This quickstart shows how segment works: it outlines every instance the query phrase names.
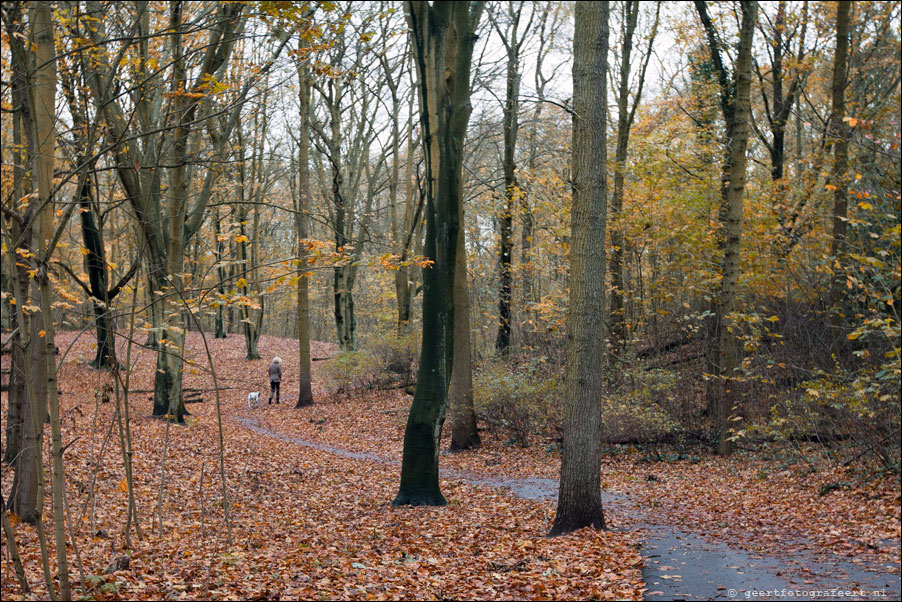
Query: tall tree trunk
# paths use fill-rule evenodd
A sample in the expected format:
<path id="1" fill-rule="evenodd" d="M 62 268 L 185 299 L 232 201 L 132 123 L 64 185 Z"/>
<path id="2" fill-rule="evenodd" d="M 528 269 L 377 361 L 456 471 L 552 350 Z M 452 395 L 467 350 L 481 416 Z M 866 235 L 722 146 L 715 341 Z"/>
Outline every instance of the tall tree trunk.
<path id="1" fill-rule="evenodd" d="M 393 505 L 443 505 L 447 503 L 440 490 L 438 478 L 439 445 L 453 363 L 454 315 L 454 284 L 462 185 L 463 146 L 470 114 L 470 70 L 475 32 L 484 3 L 436 1 L 433 5 L 421 0 L 404 3 L 417 68 L 421 116 L 427 175 L 425 255 L 435 263 L 424 271 L 423 333 L 417 384 L 405 431 L 400 486 Z"/>
<path id="2" fill-rule="evenodd" d="M 262 296 L 259 297 L 260 304 L 259 308 L 254 309 L 252 300 L 255 296 L 255 289 L 259 288 L 256 277 L 259 219 L 258 205 L 249 208 L 247 201 L 255 201 L 260 182 L 257 166 L 258 112 L 254 120 L 254 136 L 252 140 L 254 151 L 250 157 L 251 167 L 250 178 L 247 175 L 246 143 L 242 125 L 236 131 L 239 150 L 239 173 L 240 181 L 238 189 L 239 203 L 239 234 L 238 249 L 242 271 L 239 281 L 241 293 L 245 300 L 240 307 L 242 318 L 241 322 L 244 335 L 247 361 L 261 359 L 257 346 L 260 334 L 259 321 L 263 311 Z M 247 229 L 248 211 L 255 213 L 249 239 Z"/>
<path id="3" fill-rule="evenodd" d="M 630 83 L 633 43 L 641 3 L 634 0 L 625 2 L 623 20 L 623 36 L 618 91 L 618 120 L 614 178 L 609 214 L 611 221 L 611 282 L 612 286 L 609 311 L 610 336 L 609 359 L 614 360 L 626 344 L 628 338 L 624 298 L 626 290 L 623 272 L 625 245 L 623 233 L 622 213 L 629 139 L 632 125 L 642 95 L 646 70 L 651 56 L 651 47 L 656 36 L 660 6 L 660 1 L 656 6 L 655 20 L 648 41 L 648 49 L 642 63 L 632 105 L 630 105 Z"/>
<path id="4" fill-rule="evenodd" d="M 500 235 L 499 248 L 499 277 L 498 328 L 495 346 L 499 354 L 506 354 L 511 344 L 511 307 L 513 288 L 512 259 L 513 251 L 513 223 L 514 207 L 520 195 L 516 175 L 515 153 L 519 128 L 519 95 L 521 76 L 519 68 L 519 52 L 518 27 L 521 8 L 516 11 L 511 10 L 510 38 L 505 40 L 507 52 L 506 97 L 503 112 L 504 149 L 503 154 L 504 198 L 502 210 L 499 216 Z"/>
<path id="5" fill-rule="evenodd" d="M 834 162 L 831 178 L 834 187 L 833 232 L 830 253 L 837 262 L 843 251 L 847 226 L 847 188 L 845 180 L 848 161 L 848 129 L 844 121 L 845 113 L 845 90 L 848 74 L 849 34 L 852 1 L 842 0 L 838 3 L 836 22 L 836 44 L 832 85 L 832 106 L 829 122 L 830 136 L 834 138 L 833 143 Z M 842 270 L 836 270 L 831 289 L 830 302 L 833 307 L 843 299 L 846 279 Z M 831 319 L 832 323 L 837 326 L 842 322 L 842 309 L 835 306 Z"/>
<path id="6" fill-rule="evenodd" d="M 54 231 L 53 175 L 55 164 L 56 136 L 56 96 L 57 76 L 51 2 L 34 2 L 29 9 L 29 19 L 31 26 L 36 70 L 33 81 L 35 139 L 37 143 L 33 163 L 39 203 L 37 247 L 40 259 L 36 276 L 39 285 L 42 329 L 34 343 L 44 356 L 43 367 L 45 372 L 37 377 L 46 383 L 51 431 L 52 480 L 52 500 L 60 595 L 63 600 L 71 599 L 66 543 L 64 508 L 65 483 L 59 402 L 57 392 L 57 372 L 55 362 L 55 345 L 49 262 L 55 246 Z M 43 453 L 38 447 L 36 453 Z"/>
<path id="7" fill-rule="evenodd" d="M 224 237 L 221 231 L 221 222 L 218 208 L 214 218 L 217 272 L 218 278 L 218 298 L 216 304 L 215 331 L 215 339 L 223 339 L 227 338 L 227 334 L 225 322 L 225 288 L 224 284 L 226 277 L 226 271 L 223 265 L 223 257 L 225 249 Z"/>
<path id="8" fill-rule="evenodd" d="M 4 15 L 11 55 L 13 104 L 17 107 L 14 116 L 14 140 L 21 159 L 13 164 L 13 191 L 18 199 L 29 198 L 26 212 L 15 222 L 4 228 L 9 263 L 13 268 L 11 282 L 16 303 L 11 308 L 15 314 L 18 331 L 13 340 L 13 359 L 18 366 L 11 366 L 10 413 L 9 420 L 18 412 L 18 428 L 12 425 L 12 434 L 16 437 L 7 444 L 17 452 L 13 458 L 14 477 L 7 505 L 24 521 L 38 526 L 42 549 L 45 543 L 41 518 L 43 506 L 43 425 L 47 416 L 47 384 L 46 355 L 40 335 L 44 329 L 42 313 L 26 315 L 22 307 L 39 303 L 31 290 L 33 282 L 29 265 L 21 261 L 16 249 L 31 249 L 41 232 L 34 233 L 34 224 L 47 199 L 49 187 L 45 181 L 40 189 L 41 178 L 52 177 L 53 164 L 38 155 L 45 152 L 52 159 L 55 139 L 39 139 L 40 134 L 47 135 L 47 94 L 53 94 L 54 86 L 47 86 L 46 77 L 55 69 L 52 65 L 35 72 L 49 57 L 45 55 L 40 62 L 35 55 L 36 42 L 27 37 L 24 10 L 28 9 L 32 37 L 38 34 L 34 18 L 47 19 L 46 27 L 48 32 L 40 37 L 43 43 L 52 34 L 46 6 L 42 3 L 35 9 L 23 3 L 13 3 Z M 33 167 L 29 170 L 24 168 L 28 163 Z"/>
<path id="9" fill-rule="evenodd" d="M 298 375 L 299 395 L 296 408 L 313 405 L 313 398 L 311 384 L 311 369 L 310 338 L 307 255 L 308 221 L 310 180 L 309 175 L 309 114 L 310 106 L 309 75 L 306 65 L 298 67 L 301 127 L 299 132 L 298 165 L 298 183 L 295 227 L 298 247 L 297 282 L 297 310 L 299 369 Z"/>
<path id="10" fill-rule="evenodd" d="M 568 322 L 569 336 L 565 388 L 562 461 L 558 503 L 551 535 L 564 534 L 583 527 L 605 528 L 600 486 L 601 438 L 602 423 L 601 400 L 604 382 L 602 375 L 603 350 L 599 342 L 604 340 L 604 294 L 606 203 L 606 81 L 608 42 L 609 2 L 587 2 L 576 3 L 575 15 L 573 75 L 573 190 L 570 259 L 570 292 Z"/>
<path id="11" fill-rule="evenodd" d="M 751 116 L 752 49 L 757 13 L 757 1 L 742 1 L 742 17 L 738 50 L 731 81 L 722 60 L 719 38 L 704 2 L 696 1 L 696 7 L 707 34 L 710 53 L 719 81 L 721 106 L 726 128 L 726 143 L 721 180 L 721 247 L 723 252 L 720 287 L 716 309 L 716 333 L 712 357 L 718 372 L 709 389 L 709 413 L 714 417 L 717 434 L 716 452 L 720 455 L 729 455 L 732 451 L 732 434 L 737 396 L 736 387 L 736 371 L 739 366 L 738 326 L 735 322 L 735 313 L 739 308 L 738 297 L 739 263 L 741 244 L 743 200 L 746 179 L 747 151 Z"/>
<path id="12" fill-rule="evenodd" d="M 170 7 L 170 27 L 173 47 L 172 110 L 179 119 L 172 133 L 172 147 L 170 151 L 173 168 L 169 170 L 169 203 L 165 224 L 168 233 L 164 253 L 158 255 L 157 265 L 166 267 L 151 275 L 152 291 L 161 293 L 159 305 L 161 323 L 154 389 L 154 416 L 161 416 L 182 423 L 186 414 L 182 393 L 182 370 L 185 333 L 182 317 L 183 272 L 186 241 L 184 233 L 188 206 L 187 152 L 189 128 L 188 99 L 177 91 L 187 89 L 187 73 L 183 51 L 183 5 L 179 2 L 173 2 Z"/>

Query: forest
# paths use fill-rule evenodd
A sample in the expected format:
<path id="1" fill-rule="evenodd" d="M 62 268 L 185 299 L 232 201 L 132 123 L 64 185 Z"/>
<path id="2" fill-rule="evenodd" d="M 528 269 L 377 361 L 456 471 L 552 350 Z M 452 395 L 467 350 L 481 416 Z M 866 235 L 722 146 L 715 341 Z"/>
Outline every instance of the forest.
<path id="1" fill-rule="evenodd" d="M 876 1 L 406 1 L 3 1 L 0 94 L 2 414 L 2 600 L 21 600 L 896 599 L 900 596 L 902 305 L 902 4 Z"/>

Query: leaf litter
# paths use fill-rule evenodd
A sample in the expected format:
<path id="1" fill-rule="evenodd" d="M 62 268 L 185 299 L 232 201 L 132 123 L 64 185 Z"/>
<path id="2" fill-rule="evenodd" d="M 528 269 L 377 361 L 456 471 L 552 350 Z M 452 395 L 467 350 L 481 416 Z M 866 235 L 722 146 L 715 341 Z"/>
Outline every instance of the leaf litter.
<path id="1" fill-rule="evenodd" d="M 115 403 L 102 403 L 96 394 L 111 377 L 89 369 L 93 338 L 83 335 L 74 345 L 61 368 L 63 431 L 68 500 L 86 577 L 82 584 L 70 549 L 73 596 L 97 599 L 252 599 L 640 599 L 643 587 L 637 537 L 631 532 L 582 530 L 565 537 L 545 538 L 553 516 L 552 502 L 523 500 L 501 489 L 477 487 L 459 480 L 443 480 L 442 488 L 450 504 L 440 508 L 392 508 L 400 473 L 397 466 L 357 460 L 263 436 L 241 426 L 237 418 L 248 417 L 247 392 L 259 390 L 265 400 L 268 360 L 245 361 L 242 341 L 237 335 L 225 340 L 209 339 L 221 387 L 224 414 L 225 466 L 235 545 L 229 547 L 225 538 L 224 507 L 218 472 L 218 436 L 213 393 L 204 392 L 204 403 L 190 404 L 186 426 L 170 427 L 160 536 L 157 509 L 164 422 L 150 417 L 149 389 L 153 386 L 154 352 L 135 348 L 130 400 L 134 454 L 134 489 L 144 540 L 131 536 L 132 549 L 124 548 L 127 490 L 116 428 L 111 429 Z M 395 425 L 406 418 L 403 413 L 381 414 L 384 405 L 406 410 L 406 400 L 392 392 L 376 392 L 362 415 L 352 414 L 364 407 L 320 392 L 312 409 L 293 410 L 297 389 L 290 376 L 296 369 L 286 360 L 281 404 L 259 407 L 253 413 L 280 428 L 304 424 L 337 447 L 372 449 L 381 438 L 380 454 L 400 459 L 401 442 Z M 35 597 L 43 595 L 37 537 L 34 528 L 15 520 L 17 541 Z M 184 387 L 209 390 L 213 383 L 203 366 L 203 345 L 197 332 L 188 334 Z M 295 357 L 296 341 L 263 336 L 259 347 L 268 355 Z M 5 554 L 2 559 L 2 599 L 22 599 Z M 122 555 L 131 557 L 127 568 L 103 575 Z M 314 356 L 331 354 L 334 347 L 314 342 Z M 60 348 L 66 348 L 76 333 L 59 333 Z M 3 466 L 3 490 L 8 493 L 12 470 Z M 52 533 L 52 514 L 49 502 L 45 508 L 45 528 Z M 49 541 L 51 569 L 56 574 L 54 542 Z"/>
<path id="2" fill-rule="evenodd" d="M 144 539 L 123 548 L 127 489 L 115 429 L 109 432 L 115 405 L 100 403 L 96 394 L 111 377 L 89 369 L 93 338 L 84 334 L 73 346 L 60 374 L 68 499 L 88 583 L 80 583 L 72 560 L 75 595 L 109 600 L 122 599 L 640 599 L 644 590 L 639 551 L 643 520 L 685 526 L 710 539 L 735 543 L 754 551 L 788 558 L 801 551 L 821 557 L 839 557 L 886 572 L 899 573 L 900 497 L 897 477 L 857 482 L 850 469 L 818 469 L 745 458 L 650 463 L 631 452 L 603 458 L 603 489 L 622 494 L 628 502 L 607 507 L 610 532 L 583 530 L 565 537 L 546 538 L 554 513 L 553 501 L 521 500 L 502 487 L 478 487 L 456 478 L 442 480 L 442 489 L 450 503 L 444 508 L 393 508 L 409 397 L 399 389 L 358 389 L 339 394 L 319 377 L 321 362 L 314 362 L 315 406 L 294 410 L 296 367 L 286 360 L 281 404 L 247 410 L 246 395 L 253 390 L 268 398 L 267 360 L 246 361 L 242 339 L 209 340 L 222 390 L 226 472 L 235 545 L 227 546 L 219 479 L 217 432 L 213 391 L 204 392 L 205 403 L 190 404 L 187 426 L 171 428 L 163 506 L 163 535 L 157 534 L 157 498 L 164 422 L 151 418 L 148 393 L 130 394 L 136 498 Z M 482 477 L 557 478 L 560 454 L 537 438 L 529 448 L 509 447 L 500 433 L 484 432 L 480 450 L 441 455 L 442 468 Z M 184 387 L 212 389 L 199 334 L 188 333 Z M 20 550 L 31 585 L 41 584 L 40 560 L 35 529 L 14 520 Z M 352 458 L 262 435 L 242 426 L 250 417 L 269 430 L 313 443 L 373 456 L 378 462 Z M 145 391 L 153 385 L 154 352 L 134 349 L 132 391 Z M 259 346 L 268 355 L 295 358 L 296 340 L 263 336 Z M 22 599 L 4 553 L 2 599 Z M 325 358 L 335 352 L 335 345 L 314 342 L 312 355 Z M 131 556 L 128 569 L 102 574 L 123 555 Z M 824 483 L 849 482 L 847 486 L 819 495 Z M 12 481 L 10 468 L 3 466 L 4 496 Z M 48 533 L 53 531 L 50 504 L 44 509 Z M 58 336 L 64 349 L 76 334 L 65 332 Z M 55 554 L 51 537 L 50 562 L 55 572 Z"/>

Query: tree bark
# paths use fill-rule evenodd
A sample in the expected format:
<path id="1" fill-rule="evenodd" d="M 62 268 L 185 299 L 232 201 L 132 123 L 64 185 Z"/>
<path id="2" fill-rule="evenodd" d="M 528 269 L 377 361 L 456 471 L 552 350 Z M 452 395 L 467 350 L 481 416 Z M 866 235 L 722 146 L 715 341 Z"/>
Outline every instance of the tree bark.
<path id="1" fill-rule="evenodd" d="M 518 33 L 519 23 L 523 8 L 523 2 L 515 10 L 512 2 L 508 4 L 508 15 L 510 19 L 507 36 L 501 35 L 507 54 L 506 83 L 506 93 L 503 111 L 503 127 L 504 145 L 503 154 L 504 198 L 502 210 L 499 216 L 499 277 L 498 328 L 495 346 L 499 354 L 506 354 L 511 344 L 513 280 L 512 264 L 513 250 L 513 220 L 515 204 L 520 204 L 521 193 L 516 175 L 516 166 L 515 155 L 519 129 L 519 100 L 521 77 L 519 65 L 521 43 Z M 501 29 L 493 19 L 496 28 L 500 33 Z"/>
<path id="2" fill-rule="evenodd" d="M 611 221 L 611 281 L 612 287 L 608 314 L 610 326 L 609 359 L 616 358 L 627 342 L 628 334 L 626 329 L 624 265 L 624 244 L 622 213 L 629 140 L 632 125 L 642 95 L 646 70 L 651 56 L 651 47 L 656 36 L 660 6 L 660 1 L 656 5 L 655 20 L 649 36 L 647 53 L 643 59 L 632 105 L 629 101 L 633 43 L 641 3 L 634 0 L 625 2 L 623 20 L 623 39 L 621 49 L 621 62 L 618 89 L 618 120 L 614 178 L 609 214 Z"/>
<path id="3" fill-rule="evenodd" d="M 606 86 L 609 2 L 578 2 L 575 11 L 573 78 L 573 189 L 570 262 L 569 334 L 565 388 L 561 475 L 558 503 L 551 535 L 560 535 L 588 526 L 599 529 L 606 529 L 600 490 L 601 432 L 602 428 L 601 399 L 604 384 L 602 374 L 604 327 L 605 237 L 607 193 L 606 188 Z"/>
<path id="4" fill-rule="evenodd" d="M 717 32 L 708 14 L 705 2 L 696 1 L 696 7 L 707 35 L 710 55 L 718 77 L 722 110 L 726 129 L 726 141 L 721 180 L 721 246 L 722 252 L 720 289 L 716 306 L 716 334 L 712 341 L 715 345 L 711 356 L 717 371 L 709 389 L 709 412 L 714 418 L 717 435 L 716 454 L 731 455 L 736 399 L 736 373 L 740 359 L 737 327 L 734 315 L 739 308 L 738 289 L 742 226 L 743 199 L 746 179 L 747 151 L 751 116 L 752 49 L 757 13 L 757 1 L 742 1 L 742 16 L 738 51 L 731 80 L 723 63 Z"/>
<path id="5" fill-rule="evenodd" d="M 454 315 L 454 283 L 460 210 L 464 139 L 470 114 L 470 68 L 475 37 L 474 32 L 485 3 L 436 1 L 433 5 L 422 0 L 404 2 L 417 69 L 427 177 L 425 254 L 434 264 L 424 271 L 423 332 L 417 384 L 405 431 L 400 487 L 392 505 L 443 505 L 447 503 L 440 490 L 438 478 L 439 445 L 453 363 Z"/>
<path id="6" fill-rule="evenodd" d="M 54 223 L 53 180 L 56 144 L 56 95 L 57 77 L 51 1 L 33 3 L 29 8 L 29 17 L 36 70 L 33 78 L 34 118 L 36 152 L 32 158 L 39 203 L 37 248 L 40 260 L 35 278 L 39 284 L 42 328 L 33 342 L 43 355 L 44 374 L 37 375 L 37 380 L 45 382 L 51 430 L 52 483 L 52 506 L 60 595 L 63 600 L 71 599 L 67 554 L 64 509 L 65 481 L 59 402 L 57 392 L 57 372 L 55 362 L 55 345 L 49 262 L 54 249 Z M 42 451 L 39 446 L 36 451 L 39 455 Z"/>
<path id="7" fill-rule="evenodd" d="M 311 369 L 309 307 L 306 240 L 308 236 L 309 187 L 309 114 L 310 106 L 309 75 L 306 65 L 298 65 L 301 128 L 299 132 L 298 151 L 298 184 L 295 228 L 298 247 L 297 280 L 297 313 L 299 364 L 298 380 L 299 384 L 299 394 L 296 409 L 314 404 L 311 385 Z"/>
<path id="8" fill-rule="evenodd" d="M 457 239 L 456 262 L 454 281 L 454 323 L 453 362 L 449 392 L 449 404 L 451 412 L 452 428 L 451 450 L 455 451 L 475 448 L 480 445 L 473 398 L 472 361 L 470 338 L 470 316 L 469 289 L 467 279 L 467 257 L 465 243 L 465 227 L 459 227 Z M 459 224 L 464 225 L 464 211 L 461 203 L 459 217 Z"/>
<path id="9" fill-rule="evenodd" d="M 848 128 L 844 120 L 845 114 L 845 90 L 848 74 L 849 39 L 850 19 L 852 4 L 851 0 L 841 0 L 837 5 L 836 28 L 836 44 L 832 85 L 832 106 L 829 122 L 830 136 L 834 138 L 833 143 L 834 162 L 831 178 L 834 187 L 833 232 L 830 253 L 836 262 L 843 252 L 847 226 L 847 202 L 845 177 L 848 163 Z M 843 299 L 846 279 L 842 270 L 836 270 L 831 288 L 830 303 L 835 308 L 830 320 L 837 327 L 842 321 L 842 309 L 834 306 Z"/>

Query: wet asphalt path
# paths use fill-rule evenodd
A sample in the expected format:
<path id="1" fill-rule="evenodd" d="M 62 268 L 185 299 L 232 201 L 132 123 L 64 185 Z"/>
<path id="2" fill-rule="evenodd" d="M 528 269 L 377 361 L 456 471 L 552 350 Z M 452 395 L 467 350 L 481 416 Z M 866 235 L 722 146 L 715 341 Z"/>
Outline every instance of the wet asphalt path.
<path id="1" fill-rule="evenodd" d="M 637 528 L 644 530 L 642 553 L 645 563 L 643 574 L 647 589 L 644 600 L 900 600 L 902 585 L 898 574 L 872 572 L 844 559 L 823 560 L 809 554 L 795 555 L 790 559 L 754 554 L 734 545 L 720 541 L 711 541 L 680 527 L 642 521 Z M 441 478 L 462 480 L 473 485 L 507 489 L 515 496 L 533 500 L 555 499 L 558 491 L 558 480 L 543 478 L 514 479 L 500 476 L 490 477 L 478 476 L 455 470 L 441 469 Z M 254 418 L 238 418 L 237 422 L 252 431 L 286 442 L 357 460 L 399 466 L 398 461 L 371 454 L 347 450 L 298 438 L 266 429 Z M 642 514 L 623 494 L 604 492 L 603 501 L 606 506 L 619 506 L 630 512 Z"/>

